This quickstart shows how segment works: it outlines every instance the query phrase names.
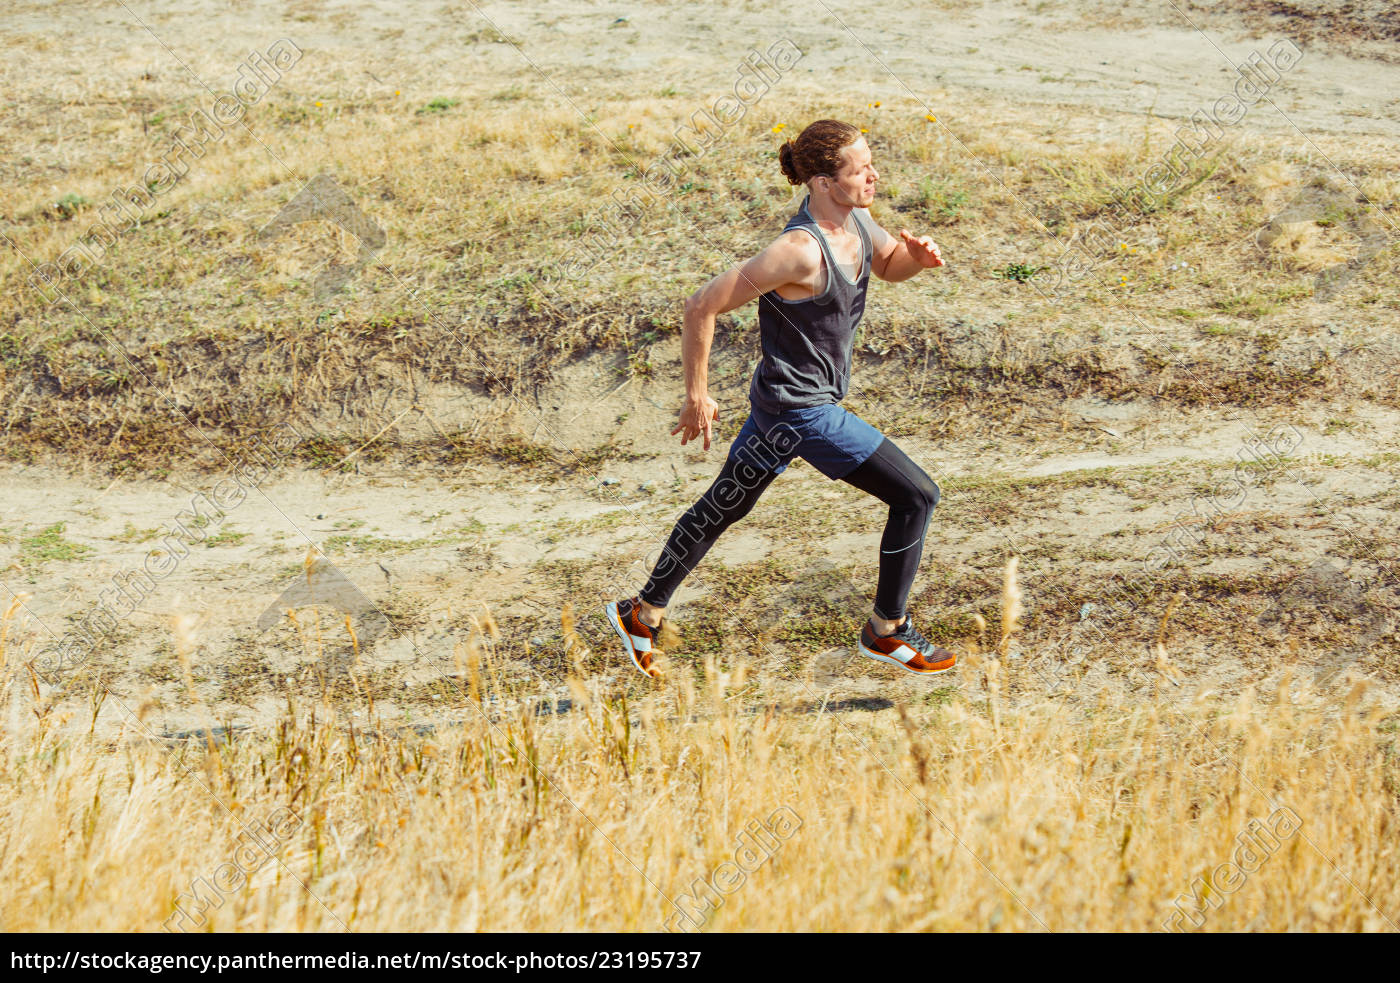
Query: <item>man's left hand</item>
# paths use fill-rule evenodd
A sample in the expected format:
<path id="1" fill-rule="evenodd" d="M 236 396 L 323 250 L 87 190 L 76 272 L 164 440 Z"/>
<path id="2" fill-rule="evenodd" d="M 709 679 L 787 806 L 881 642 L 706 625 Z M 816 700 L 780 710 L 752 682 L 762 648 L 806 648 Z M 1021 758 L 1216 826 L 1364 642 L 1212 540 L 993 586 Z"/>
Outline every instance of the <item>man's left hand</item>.
<path id="1" fill-rule="evenodd" d="M 940 250 L 929 235 L 917 237 L 906 229 L 901 229 L 901 236 L 907 246 L 911 255 L 925 268 L 933 268 L 945 265 L 941 257 Z"/>

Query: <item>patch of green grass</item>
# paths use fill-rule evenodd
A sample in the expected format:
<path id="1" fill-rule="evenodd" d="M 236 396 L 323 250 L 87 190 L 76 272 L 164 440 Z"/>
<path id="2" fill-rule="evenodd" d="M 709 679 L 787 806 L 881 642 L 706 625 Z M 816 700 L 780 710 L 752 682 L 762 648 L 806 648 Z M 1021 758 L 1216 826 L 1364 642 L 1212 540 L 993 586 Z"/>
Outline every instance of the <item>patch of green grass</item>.
<path id="1" fill-rule="evenodd" d="M 426 115 L 444 112 L 460 103 L 460 99 L 439 97 L 432 100 L 416 111 L 416 115 Z"/>
<path id="2" fill-rule="evenodd" d="M 778 592 L 784 592 L 795 583 L 794 575 L 779 557 L 771 556 L 753 563 L 728 566 L 719 561 L 707 562 L 709 593 L 687 604 L 675 623 L 683 639 L 676 653 L 695 660 L 694 666 L 699 672 L 701 657 L 707 654 L 723 654 L 727 643 L 753 644 L 753 639 L 743 628 L 746 618 L 762 623 L 772 623 L 775 609 L 785 608 L 784 599 L 771 600 Z M 756 601 L 764 602 L 762 612 L 751 610 Z"/>
<path id="3" fill-rule="evenodd" d="M 619 507 L 587 518 L 574 520 L 561 520 L 553 524 L 552 538 L 567 538 L 616 529 L 623 526 L 636 517 L 635 511 L 625 507 Z"/>
<path id="4" fill-rule="evenodd" d="M 370 535 L 359 535 L 341 534 L 329 537 L 325 542 L 324 548 L 327 553 L 352 551 L 362 553 L 377 554 L 408 551 L 439 543 L 440 538 L 395 539 Z"/>
<path id="5" fill-rule="evenodd" d="M 1014 280 L 1018 282 L 1027 282 L 1047 267 L 1017 263 L 1009 263 L 1003 268 L 994 270 L 992 274 L 994 278 Z"/>
<path id="6" fill-rule="evenodd" d="M 1271 293 L 1273 300 L 1280 302 L 1311 298 L 1313 294 L 1313 289 L 1310 283 L 1290 285 L 1274 289 Z"/>
<path id="7" fill-rule="evenodd" d="M 463 542 L 480 534 L 486 528 L 479 520 L 469 519 L 455 529 L 432 536 L 406 539 L 396 539 L 365 534 L 355 535 L 347 532 L 332 536 L 325 541 L 324 548 L 326 552 L 354 552 L 372 554 L 396 553 Z"/>
<path id="8" fill-rule="evenodd" d="M 958 218 L 959 214 L 970 200 L 970 193 L 952 185 L 948 179 L 935 180 L 926 176 L 919 182 L 917 198 L 924 209 L 926 216 L 936 224 L 953 224 Z"/>
<path id="9" fill-rule="evenodd" d="M 245 532 L 237 532 L 230 529 L 225 529 L 214 536 L 207 538 L 204 543 L 205 547 L 224 546 L 235 546 L 241 543 L 249 534 Z"/>
<path id="10" fill-rule="evenodd" d="M 825 611 L 819 616 L 805 615 L 786 624 L 772 636 L 774 641 L 809 652 L 818 652 L 848 644 L 858 636 L 866 616 L 864 609 Z"/>
<path id="11" fill-rule="evenodd" d="M 1367 467 L 1377 468 L 1385 465 L 1400 463 L 1400 453 L 1392 452 L 1385 452 L 1378 454 L 1369 456 L 1361 459 L 1359 463 Z"/>
<path id="12" fill-rule="evenodd" d="M 959 688 L 955 685 L 945 685 L 925 693 L 919 702 L 927 706 L 938 707 L 949 705 L 957 694 Z"/>
<path id="13" fill-rule="evenodd" d="M 160 532 L 159 528 L 138 529 L 128 520 L 122 532 L 111 537 L 114 541 L 126 543 L 142 543 L 156 538 Z"/>
<path id="14" fill-rule="evenodd" d="M 89 199 L 81 195 L 73 193 L 66 193 L 55 203 L 55 207 L 65 219 L 71 219 L 91 203 Z"/>
<path id="15" fill-rule="evenodd" d="M 349 453 L 349 449 L 341 445 L 333 443 L 318 435 L 310 440 L 303 442 L 297 449 L 298 455 L 316 467 L 326 468 L 335 466 L 345 455 Z"/>
<path id="16" fill-rule="evenodd" d="M 54 561 L 70 561 L 84 558 L 94 552 L 90 547 L 65 540 L 62 535 L 66 527 L 66 522 L 59 522 L 46 527 L 33 536 L 20 539 L 20 561 L 26 565 Z"/>
<path id="17" fill-rule="evenodd" d="M 1212 302 L 1212 307 L 1224 313 L 1247 318 L 1259 318 L 1275 313 L 1280 309 L 1280 305 L 1273 300 L 1254 292 L 1238 292 Z"/>

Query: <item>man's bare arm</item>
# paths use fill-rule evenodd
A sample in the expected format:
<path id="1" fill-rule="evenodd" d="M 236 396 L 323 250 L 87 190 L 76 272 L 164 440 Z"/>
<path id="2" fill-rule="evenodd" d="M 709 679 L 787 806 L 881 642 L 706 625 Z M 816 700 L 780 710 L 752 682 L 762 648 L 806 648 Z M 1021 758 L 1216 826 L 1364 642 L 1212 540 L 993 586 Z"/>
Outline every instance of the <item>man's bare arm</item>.
<path id="1" fill-rule="evenodd" d="M 821 258 L 820 249 L 810 235 L 795 230 L 781 236 L 752 259 L 713 278 L 686 300 L 682 344 L 686 394 L 679 421 L 672 434 L 682 433 L 682 445 L 703 434 L 705 450 L 710 448 L 713 420 L 718 419 L 718 406 L 708 395 L 708 363 L 717 315 L 739 308 L 763 294 L 786 284 L 809 285 L 820 271 Z"/>
<path id="2" fill-rule="evenodd" d="M 928 236 L 916 237 L 906 229 L 901 229 L 899 239 L 893 237 L 870 217 L 867 209 L 856 210 L 857 221 L 862 221 L 871 237 L 873 250 L 872 271 L 876 276 L 888 282 L 900 282 L 908 279 L 925 269 L 944 265 L 938 248 Z"/>

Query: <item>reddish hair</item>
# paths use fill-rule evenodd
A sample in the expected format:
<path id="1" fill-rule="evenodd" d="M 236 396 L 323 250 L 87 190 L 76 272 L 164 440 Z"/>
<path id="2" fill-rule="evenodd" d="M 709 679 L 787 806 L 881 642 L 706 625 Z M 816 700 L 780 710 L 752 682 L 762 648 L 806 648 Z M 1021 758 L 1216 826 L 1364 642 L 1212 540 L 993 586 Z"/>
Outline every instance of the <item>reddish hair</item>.
<path id="1" fill-rule="evenodd" d="M 860 130 L 851 124 L 832 119 L 822 119 L 809 124 L 795 140 L 787 140 L 779 150 L 779 161 L 783 173 L 792 185 L 803 184 L 815 176 L 834 176 L 843 163 L 842 150 L 856 142 L 861 136 Z"/>

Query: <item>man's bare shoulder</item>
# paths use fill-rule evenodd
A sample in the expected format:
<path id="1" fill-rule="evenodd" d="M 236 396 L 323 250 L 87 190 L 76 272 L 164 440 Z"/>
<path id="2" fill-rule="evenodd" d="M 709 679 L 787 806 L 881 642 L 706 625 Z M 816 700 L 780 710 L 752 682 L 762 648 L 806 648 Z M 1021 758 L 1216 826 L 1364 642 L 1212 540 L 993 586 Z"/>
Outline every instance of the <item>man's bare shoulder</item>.
<path id="1" fill-rule="evenodd" d="M 808 232 L 798 227 L 780 234 L 765 251 L 777 262 L 787 269 L 799 274 L 808 274 L 816 271 L 822 266 L 822 255 L 820 247 L 813 236 Z"/>
<path id="2" fill-rule="evenodd" d="M 868 208 L 857 208 L 852 211 L 856 219 L 867 231 L 877 252 L 887 243 L 891 241 L 893 237 L 874 219 Z"/>

